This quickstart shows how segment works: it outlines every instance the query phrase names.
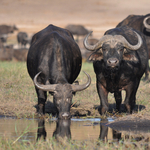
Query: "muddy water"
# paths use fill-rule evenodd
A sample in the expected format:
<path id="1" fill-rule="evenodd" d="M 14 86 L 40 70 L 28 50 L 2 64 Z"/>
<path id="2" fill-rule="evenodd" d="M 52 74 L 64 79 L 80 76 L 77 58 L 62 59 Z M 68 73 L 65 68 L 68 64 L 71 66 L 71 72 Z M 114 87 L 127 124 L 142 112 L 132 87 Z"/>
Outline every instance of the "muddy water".
<path id="1" fill-rule="evenodd" d="M 50 138 L 54 136 L 56 137 L 59 135 L 63 137 L 64 136 L 66 136 L 74 140 L 95 140 L 99 138 L 100 134 L 100 119 L 71 119 L 71 121 L 69 120 L 61 120 L 59 121 L 55 119 L 51 120 L 36 120 L 22 119 L 4 118 L 0 118 L 0 137 L 15 139 L 17 139 L 21 134 L 21 140 L 29 140 L 34 141 L 37 139 L 37 135 L 45 137 L 44 136 L 45 132 L 46 133 L 46 137 L 44 138 Z M 112 121 L 110 118 L 109 121 Z M 111 134 L 110 137 L 111 139 Z M 43 132 L 44 130 L 44 134 Z"/>
<path id="2" fill-rule="evenodd" d="M 21 136 L 22 137 L 18 139 L 21 140 L 25 140 L 36 141 L 37 137 L 40 139 L 41 138 L 48 139 L 54 136 L 57 140 L 58 137 L 67 137 L 72 139 L 73 140 L 81 140 L 79 141 L 86 140 L 95 140 L 100 139 L 104 140 L 108 139 L 111 140 L 116 139 L 118 140 L 122 138 L 128 138 L 128 140 L 131 136 L 139 139 L 139 137 L 145 136 L 138 133 L 138 135 L 130 135 L 129 131 L 127 132 L 128 133 L 115 130 L 112 129 L 107 126 L 107 123 L 113 121 L 111 118 L 107 118 L 109 119 L 103 121 L 97 118 L 98 119 L 81 119 L 61 120 L 52 119 L 50 120 L 45 120 L 41 119 L 37 120 L 22 119 L 4 118 L 0 118 L 0 137 L 2 137 L 6 139 L 14 139 L 14 140 Z M 149 138 L 148 136 L 146 139 Z"/>

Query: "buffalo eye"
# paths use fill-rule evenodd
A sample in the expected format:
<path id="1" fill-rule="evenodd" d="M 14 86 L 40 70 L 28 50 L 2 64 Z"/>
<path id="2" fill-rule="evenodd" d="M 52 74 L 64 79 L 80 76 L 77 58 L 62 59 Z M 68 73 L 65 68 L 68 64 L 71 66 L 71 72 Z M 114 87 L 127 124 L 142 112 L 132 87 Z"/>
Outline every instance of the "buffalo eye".
<path id="1" fill-rule="evenodd" d="M 128 49 L 124 48 L 124 54 L 125 54 L 129 53 L 130 52 L 126 50 Z"/>

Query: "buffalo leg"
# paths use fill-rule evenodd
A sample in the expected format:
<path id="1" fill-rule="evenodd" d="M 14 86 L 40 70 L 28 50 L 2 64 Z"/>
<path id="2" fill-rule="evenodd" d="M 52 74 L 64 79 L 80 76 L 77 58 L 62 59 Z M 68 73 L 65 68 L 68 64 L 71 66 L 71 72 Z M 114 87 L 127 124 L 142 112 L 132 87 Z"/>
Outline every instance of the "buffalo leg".
<path id="1" fill-rule="evenodd" d="M 147 81 L 148 81 L 149 77 L 149 61 L 147 64 L 147 67 L 145 71 L 145 76 L 144 80 Z"/>
<path id="2" fill-rule="evenodd" d="M 116 103 L 116 111 L 120 112 L 120 106 L 122 102 L 122 98 L 121 91 L 117 91 L 119 92 L 115 92 L 114 95 Z"/>
<path id="3" fill-rule="evenodd" d="M 129 86 L 127 87 L 126 92 L 126 97 L 124 103 L 126 107 L 127 111 L 127 112 L 131 114 L 136 102 L 136 93 L 139 85 L 139 81 L 137 81 L 135 82 Z"/>
<path id="4" fill-rule="evenodd" d="M 100 110 L 100 114 L 103 115 L 107 110 L 108 112 L 108 91 L 105 89 L 101 83 L 97 81 L 97 89 L 100 100 L 101 109 Z"/>
<path id="5" fill-rule="evenodd" d="M 40 115 L 46 114 L 45 113 L 45 103 L 47 98 L 47 94 L 46 91 L 41 91 L 43 90 L 36 89 L 37 94 L 38 98 L 38 107 L 37 111 L 39 114 Z"/>
<path id="6" fill-rule="evenodd" d="M 126 96 L 124 104 L 125 104 L 127 111 L 127 112 L 131 114 L 132 112 L 133 107 L 135 103 L 135 93 L 134 95 L 132 91 L 131 93 L 128 89 L 126 92 Z"/>

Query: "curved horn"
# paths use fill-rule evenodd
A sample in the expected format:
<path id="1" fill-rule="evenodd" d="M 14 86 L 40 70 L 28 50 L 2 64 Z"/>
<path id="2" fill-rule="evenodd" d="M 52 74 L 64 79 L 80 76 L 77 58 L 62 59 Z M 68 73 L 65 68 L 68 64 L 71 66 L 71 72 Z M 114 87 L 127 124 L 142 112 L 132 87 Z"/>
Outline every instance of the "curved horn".
<path id="1" fill-rule="evenodd" d="M 91 79 L 90 75 L 83 71 L 86 75 L 88 79 L 88 80 L 85 84 L 81 85 L 73 85 L 72 83 L 71 87 L 72 85 L 72 89 L 75 93 L 77 91 L 81 91 L 87 88 L 87 86 L 88 88 L 91 83 Z"/>
<path id="2" fill-rule="evenodd" d="M 134 32 L 137 36 L 138 40 L 138 43 L 136 45 L 132 45 L 121 35 L 113 35 L 115 36 L 111 35 L 104 35 L 95 45 L 91 45 L 88 43 L 88 39 L 89 35 L 93 32 L 91 32 L 86 36 L 84 40 L 84 44 L 85 48 L 91 51 L 93 51 L 101 47 L 104 42 L 112 40 L 112 39 L 117 40 L 122 42 L 126 48 L 128 48 L 132 50 L 136 50 L 140 48 L 143 42 L 141 37 L 138 33 L 134 31 Z"/>
<path id="3" fill-rule="evenodd" d="M 149 15 L 148 17 L 144 18 L 143 23 L 145 28 L 150 29 L 150 26 L 147 22 L 147 21 L 150 17 Z"/>
<path id="4" fill-rule="evenodd" d="M 104 35 L 95 45 L 91 45 L 88 43 L 88 39 L 89 35 L 93 32 L 91 31 L 85 38 L 83 42 L 84 45 L 87 50 L 93 51 L 101 47 L 102 47 L 102 44 L 106 41 L 110 41 L 108 40 L 112 39 L 112 35 Z"/>
<path id="5" fill-rule="evenodd" d="M 34 80 L 33 80 L 36 87 L 41 90 L 46 91 L 54 92 L 57 84 L 44 85 L 40 84 L 37 82 L 37 78 L 41 72 L 41 70 L 39 73 L 35 75 Z"/>
<path id="6" fill-rule="evenodd" d="M 90 45 L 88 42 L 88 38 L 93 31 L 92 31 L 88 33 L 83 42 L 84 45 L 86 49 L 90 50 L 91 51 L 95 50 L 95 45 Z"/>
<path id="7" fill-rule="evenodd" d="M 132 45 L 121 35 L 115 35 L 116 38 L 123 43 L 125 47 L 131 49 L 132 50 L 136 50 L 140 48 L 143 42 L 142 38 L 141 37 L 138 33 L 134 31 L 134 32 L 137 36 L 138 40 L 138 43 L 136 45 Z"/>

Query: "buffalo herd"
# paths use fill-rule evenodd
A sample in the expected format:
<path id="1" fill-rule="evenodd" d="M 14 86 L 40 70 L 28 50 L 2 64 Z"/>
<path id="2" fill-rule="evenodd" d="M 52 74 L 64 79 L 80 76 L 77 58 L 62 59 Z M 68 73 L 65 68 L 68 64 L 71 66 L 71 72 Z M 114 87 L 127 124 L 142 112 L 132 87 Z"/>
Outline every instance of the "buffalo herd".
<path id="1" fill-rule="evenodd" d="M 13 26 L 7 25 L 0 25 L 0 60 L 3 61 L 9 61 L 13 60 L 18 61 L 26 61 L 27 57 L 28 49 L 26 45 L 29 44 L 30 44 L 30 38 L 29 38 L 27 33 L 25 32 L 20 32 L 22 31 L 18 32 L 18 29 L 19 30 L 14 24 Z M 16 34 L 14 33 L 19 32 L 17 33 L 16 40 L 18 42 L 17 47 L 13 44 L 7 44 L 8 38 L 10 37 L 11 39 L 12 34 Z"/>
<path id="2" fill-rule="evenodd" d="M 114 97 L 116 102 L 116 111 L 120 113 L 120 108 L 122 101 L 122 90 L 125 90 L 126 94 L 124 104 L 127 112 L 131 114 L 136 103 L 136 94 L 143 74 L 145 73 L 145 80 L 148 80 L 149 72 L 150 46 L 150 14 L 145 15 L 130 15 L 119 23 L 114 28 L 107 30 L 99 40 L 92 38 L 89 39 L 89 36 L 92 36 L 92 32 L 81 25 L 76 25 L 70 24 L 63 28 L 51 24 L 42 30 L 34 34 L 32 38 L 29 38 L 27 32 L 18 32 L 16 37 L 18 42 L 18 49 L 14 49 L 12 45 L 7 45 L 7 39 L 9 35 L 18 30 L 19 29 L 15 26 L 0 25 L 0 60 L 11 60 L 14 58 L 21 61 L 27 61 L 27 70 L 34 84 L 38 99 L 38 107 L 37 111 L 40 116 L 45 114 L 45 104 L 47 97 L 47 91 L 53 96 L 53 102 L 57 109 L 58 118 L 63 119 L 68 119 L 71 117 L 70 113 L 70 109 L 72 102 L 73 95 L 78 91 L 84 90 L 90 86 L 91 80 L 90 75 L 84 72 L 87 79 L 86 83 L 79 85 L 75 81 L 79 74 L 81 69 L 83 56 L 80 45 L 78 44 L 79 40 L 79 36 L 84 36 L 83 44 L 84 46 L 84 50 L 90 54 L 87 59 L 93 62 L 93 66 L 96 77 L 96 86 L 100 101 L 100 114 L 102 115 L 109 111 L 108 93 L 114 93 Z M 30 43 L 29 49 L 25 46 Z M 74 35 L 77 36 L 77 40 L 74 39 Z"/>
<path id="3" fill-rule="evenodd" d="M 58 118 L 63 119 L 70 119 L 70 108 L 72 101 L 73 93 L 83 90 L 90 86 L 91 80 L 90 76 L 86 73 L 87 81 L 84 85 L 78 85 L 74 84 L 75 79 L 79 76 L 82 63 L 82 56 L 79 47 L 74 39 L 73 35 L 82 36 L 86 36 L 83 42 L 84 46 L 90 53 L 89 60 L 93 62 L 94 71 L 96 75 L 96 86 L 100 101 L 100 114 L 102 115 L 109 111 L 108 93 L 114 93 L 114 97 L 116 102 L 116 111 L 120 113 L 120 108 L 122 101 L 122 90 L 125 90 L 126 94 L 124 104 L 127 112 L 131 114 L 136 103 L 136 94 L 143 74 L 145 73 L 145 79 L 148 80 L 149 70 L 149 62 L 148 64 L 150 49 L 149 45 L 150 41 L 149 33 L 150 31 L 150 14 L 143 16 L 130 15 L 115 27 L 106 31 L 100 39 L 91 44 L 88 39 L 92 32 L 79 25 L 69 25 L 64 28 L 57 27 L 51 24 L 44 29 L 35 34 L 32 38 L 27 58 L 27 70 L 34 84 L 38 99 L 38 111 L 39 115 L 45 114 L 45 104 L 47 97 L 46 91 L 53 95 L 53 102 L 57 109 Z"/>

